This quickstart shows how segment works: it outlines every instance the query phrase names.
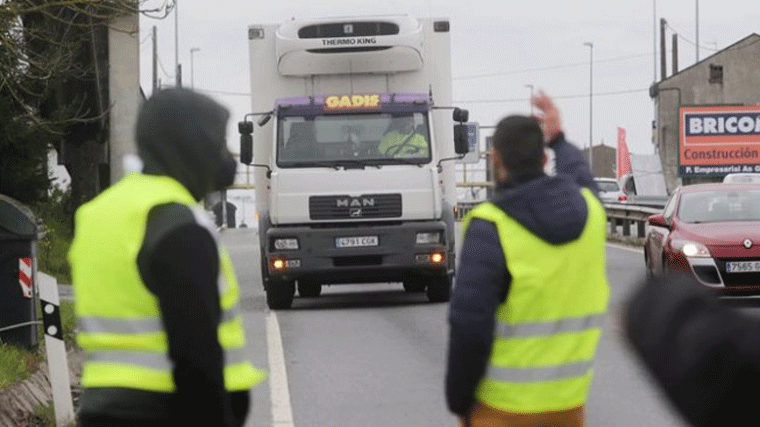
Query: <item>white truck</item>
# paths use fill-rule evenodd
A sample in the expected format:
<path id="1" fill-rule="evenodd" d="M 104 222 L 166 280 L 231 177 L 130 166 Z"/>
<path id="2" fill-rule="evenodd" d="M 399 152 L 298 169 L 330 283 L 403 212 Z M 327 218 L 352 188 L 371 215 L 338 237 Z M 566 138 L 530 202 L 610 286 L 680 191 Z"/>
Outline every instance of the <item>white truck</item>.
<path id="1" fill-rule="evenodd" d="M 238 124 L 241 137 L 241 162 L 254 167 L 262 277 L 270 309 L 290 308 L 296 289 L 304 297 L 318 297 L 322 285 L 343 283 L 402 282 L 406 292 L 425 292 L 432 302 L 448 301 L 455 267 L 454 209 L 456 201 L 454 160 L 468 152 L 463 122 L 467 121 L 467 111 L 452 107 L 449 21 L 404 16 L 379 16 L 300 21 L 290 20 L 278 25 L 252 25 L 248 31 L 251 71 L 252 111 Z M 257 141 L 253 144 L 254 121 L 258 124 Z M 401 130 L 404 124 L 414 129 Z"/>

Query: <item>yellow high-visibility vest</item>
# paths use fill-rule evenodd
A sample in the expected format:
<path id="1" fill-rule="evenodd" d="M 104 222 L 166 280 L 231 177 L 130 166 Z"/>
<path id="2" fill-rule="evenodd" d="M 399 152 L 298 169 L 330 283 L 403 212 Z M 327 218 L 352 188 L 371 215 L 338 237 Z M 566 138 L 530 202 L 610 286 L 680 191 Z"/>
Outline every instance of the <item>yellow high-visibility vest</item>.
<path id="1" fill-rule="evenodd" d="M 77 210 L 75 218 L 76 231 L 69 254 L 75 297 L 75 309 L 81 330 L 77 337 L 78 344 L 89 354 L 83 365 L 81 383 L 83 387 L 119 387 L 161 392 L 173 392 L 176 388 L 172 373 L 173 364 L 168 353 L 168 339 L 163 326 L 158 300 L 147 288 L 140 275 L 136 259 L 144 238 L 149 211 L 155 206 L 168 203 L 179 203 L 191 208 L 199 225 L 208 227 L 213 236 L 218 239 L 212 223 L 185 187 L 171 177 L 131 174 Z M 222 316 L 218 329 L 218 339 L 224 354 L 224 383 L 227 391 L 245 391 L 264 380 L 265 374 L 253 366 L 245 351 L 245 337 L 242 314 L 239 307 L 239 288 L 230 258 L 224 249 L 219 249 L 220 271 L 218 283 Z"/>
<path id="2" fill-rule="evenodd" d="M 545 242 L 489 201 L 473 209 L 464 220 L 464 231 L 474 217 L 495 224 L 511 278 L 507 299 L 497 309 L 494 342 L 487 370 L 476 390 L 477 401 L 504 411 L 522 413 L 554 412 L 575 408 L 585 404 L 593 374 L 593 363 L 609 298 L 609 288 L 606 277 L 605 245 L 606 239 L 606 214 L 601 204 L 589 190 L 582 189 L 588 210 L 587 221 L 580 237 L 573 241 L 557 245 Z"/>
<path id="3" fill-rule="evenodd" d="M 397 131 L 392 131 L 385 135 L 378 146 L 378 152 L 382 155 L 393 157 L 425 157 L 429 156 L 429 145 L 425 137 L 417 133 L 409 134 L 404 134 Z"/>

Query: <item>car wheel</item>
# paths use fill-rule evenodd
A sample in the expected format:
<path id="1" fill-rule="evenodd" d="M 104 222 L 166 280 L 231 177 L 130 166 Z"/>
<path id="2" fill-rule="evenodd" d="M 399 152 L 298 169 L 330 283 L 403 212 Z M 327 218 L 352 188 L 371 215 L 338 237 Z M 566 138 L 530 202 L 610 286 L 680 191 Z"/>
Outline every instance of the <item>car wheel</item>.
<path id="1" fill-rule="evenodd" d="M 430 302 L 447 302 L 450 298 L 452 286 L 452 276 L 447 275 L 445 276 L 432 278 L 429 282 L 427 288 L 427 296 Z"/>
<path id="2" fill-rule="evenodd" d="M 305 280 L 299 279 L 297 285 L 299 296 L 304 297 L 318 297 L 321 293 L 322 284 L 309 280 Z"/>
<path id="3" fill-rule="evenodd" d="M 417 278 L 418 279 L 408 279 L 403 281 L 403 285 L 404 289 L 407 293 L 417 293 L 425 291 L 427 286 L 425 282 L 421 279 Z"/>
<path id="4" fill-rule="evenodd" d="M 266 287 L 267 303 L 270 309 L 287 309 L 291 307 L 295 291 L 295 285 L 294 281 L 270 281 Z"/>

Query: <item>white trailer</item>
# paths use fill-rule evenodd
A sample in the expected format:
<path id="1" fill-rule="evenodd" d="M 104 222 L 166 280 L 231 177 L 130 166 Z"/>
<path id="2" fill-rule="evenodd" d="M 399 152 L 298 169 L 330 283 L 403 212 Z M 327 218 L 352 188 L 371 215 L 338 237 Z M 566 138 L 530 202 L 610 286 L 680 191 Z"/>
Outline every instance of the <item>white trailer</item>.
<path id="1" fill-rule="evenodd" d="M 407 16 L 374 16 L 301 21 L 291 20 L 278 25 L 254 25 L 249 28 L 252 100 L 252 112 L 239 125 L 241 136 L 241 162 L 255 166 L 255 182 L 263 283 L 270 308 L 290 308 L 296 288 L 301 296 L 319 296 L 322 284 L 381 282 L 402 282 L 407 292 L 426 292 L 430 301 L 448 301 L 455 267 L 453 208 L 456 202 L 454 159 L 468 150 L 461 123 L 467 120 L 467 111 L 451 108 L 451 78 L 449 21 L 441 19 L 417 19 Z M 401 150 L 381 152 L 385 137 L 401 122 L 413 122 L 416 135 L 401 141 Z M 260 126 L 252 149 L 253 120 Z"/>

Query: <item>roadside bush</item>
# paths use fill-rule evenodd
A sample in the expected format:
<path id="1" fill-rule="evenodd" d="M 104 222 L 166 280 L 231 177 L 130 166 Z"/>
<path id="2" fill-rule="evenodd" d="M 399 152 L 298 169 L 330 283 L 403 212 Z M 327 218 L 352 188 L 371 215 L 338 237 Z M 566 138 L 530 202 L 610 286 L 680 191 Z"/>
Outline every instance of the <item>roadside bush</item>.
<path id="1" fill-rule="evenodd" d="M 38 269 L 56 278 L 59 283 L 71 284 L 70 269 L 66 257 L 70 246 L 73 234 L 72 227 L 71 196 L 70 191 L 53 187 L 46 199 L 31 208 L 45 226 L 45 235 L 38 243 Z"/>

